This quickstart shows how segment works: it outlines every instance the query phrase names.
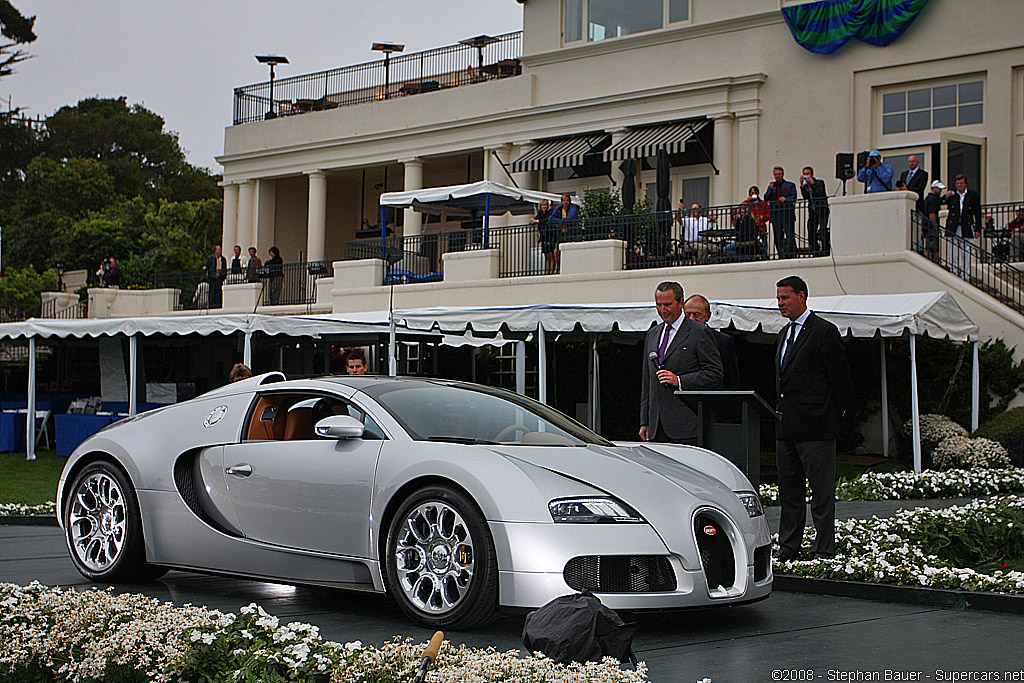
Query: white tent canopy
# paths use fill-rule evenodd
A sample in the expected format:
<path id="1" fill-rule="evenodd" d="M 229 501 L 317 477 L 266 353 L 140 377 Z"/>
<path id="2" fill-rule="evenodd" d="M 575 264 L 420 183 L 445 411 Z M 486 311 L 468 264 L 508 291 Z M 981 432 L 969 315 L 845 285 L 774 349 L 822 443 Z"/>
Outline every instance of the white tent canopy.
<path id="1" fill-rule="evenodd" d="M 491 181 L 481 181 L 464 185 L 439 187 L 397 192 L 389 192 L 381 195 L 379 201 L 380 207 L 412 208 L 419 212 L 437 215 L 443 213 L 453 216 L 501 215 L 507 212 L 521 215 L 534 213 L 540 201 L 546 199 L 554 206 L 560 201 L 560 195 L 511 187 Z"/>
<path id="2" fill-rule="evenodd" d="M 516 332 L 535 331 L 541 324 L 546 331 L 562 332 L 574 330 L 577 325 L 585 332 L 645 332 L 659 320 L 652 302 L 609 304 L 558 304 L 482 307 L 448 307 L 396 310 L 395 317 L 411 330 L 440 331 L 449 334 L 459 334 L 469 330 L 479 333 L 493 333 L 503 329 Z M 947 291 L 908 294 L 827 296 L 810 298 L 809 305 L 816 313 L 837 325 L 844 334 L 855 337 L 900 336 L 906 333 L 962 341 L 977 339 L 978 326 L 971 321 Z M 738 330 L 777 333 L 786 323 L 773 299 L 733 301 L 713 301 L 711 326 L 718 328 L 733 326 Z"/>

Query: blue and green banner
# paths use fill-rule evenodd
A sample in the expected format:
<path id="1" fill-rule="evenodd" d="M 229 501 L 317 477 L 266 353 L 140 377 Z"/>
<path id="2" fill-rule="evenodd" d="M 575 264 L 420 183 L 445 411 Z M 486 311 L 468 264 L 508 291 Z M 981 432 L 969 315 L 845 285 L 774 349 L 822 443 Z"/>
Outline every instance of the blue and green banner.
<path id="1" fill-rule="evenodd" d="M 819 0 L 814 2 L 782 8 L 783 15 L 797 43 L 809 51 L 820 54 L 830 54 L 854 37 L 872 45 L 885 46 L 899 38 L 910 26 L 929 0 Z"/>

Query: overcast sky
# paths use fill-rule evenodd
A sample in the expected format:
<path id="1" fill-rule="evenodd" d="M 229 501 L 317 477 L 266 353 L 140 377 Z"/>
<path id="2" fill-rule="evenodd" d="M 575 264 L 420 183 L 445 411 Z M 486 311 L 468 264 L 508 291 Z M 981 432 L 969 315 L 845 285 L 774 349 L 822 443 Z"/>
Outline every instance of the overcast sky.
<path id="1" fill-rule="evenodd" d="M 285 54 L 291 63 L 277 67 L 278 78 L 356 64 L 381 57 L 369 48 L 374 41 L 404 43 L 407 53 L 452 44 L 461 39 L 482 34 L 496 34 L 522 29 L 522 7 L 514 0 L 389 0 L 365 2 L 334 0 L 12 0 L 15 7 L 25 16 L 35 15 L 37 40 L 24 48 L 34 57 L 16 67 L 16 74 L 0 80 L 0 108 L 6 110 L 8 97 L 29 115 L 49 115 L 64 104 L 74 104 L 85 97 L 127 97 L 128 103 L 140 103 L 165 118 L 166 129 L 177 132 L 191 162 L 219 174 L 222 170 L 213 158 L 223 152 L 223 129 L 231 123 L 233 87 L 268 80 L 268 67 L 255 61 L 254 54 Z"/>

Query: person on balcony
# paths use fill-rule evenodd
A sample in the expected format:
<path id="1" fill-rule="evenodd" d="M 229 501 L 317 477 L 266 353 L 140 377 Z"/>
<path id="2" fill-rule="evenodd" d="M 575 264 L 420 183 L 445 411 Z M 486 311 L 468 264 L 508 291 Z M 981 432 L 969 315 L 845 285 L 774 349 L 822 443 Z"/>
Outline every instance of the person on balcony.
<path id="1" fill-rule="evenodd" d="M 826 255 L 828 242 L 827 229 L 830 210 L 824 180 L 816 178 L 812 167 L 807 166 L 802 169 L 800 183 L 802 196 L 808 203 L 807 235 L 809 248 L 814 255 Z"/>
<path id="2" fill-rule="evenodd" d="M 733 227 L 736 233 L 735 240 L 723 246 L 723 252 L 733 260 L 747 260 L 752 259 L 764 251 L 759 243 L 762 238 L 753 216 L 750 204 L 741 205 L 734 208 L 732 215 Z"/>
<path id="3" fill-rule="evenodd" d="M 259 281 L 259 269 L 262 265 L 262 261 L 257 254 L 257 250 L 255 246 L 251 246 L 248 248 L 249 258 L 246 267 L 246 281 L 252 283 Z"/>
<path id="4" fill-rule="evenodd" d="M 1005 229 L 1010 233 L 1010 237 L 1013 245 L 1013 258 L 1016 260 L 1024 260 L 1024 207 L 1017 207 L 1015 218 L 1008 223 Z"/>
<path id="5" fill-rule="evenodd" d="M 865 193 L 887 192 L 893 190 L 893 179 L 894 171 L 891 165 L 883 162 L 880 150 L 870 150 L 864 165 L 858 172 L 857 180 L 865 184 Z"/>
<path id="6" fill-rule="evenodd" d="M 210 291 L 209 278 L 204 274 L 197 285 L 193 298 L 193 303 L 198 310 L 205 310 L 209 308 L 210 298 Z"/>
<path id="7" fill-rule="evenodd" d="M 748 197 L 740 204 L 749 204 L 751 215 L 757 227 L 759 234 L 759 240 L 767 256 L 767 226 L 770 214 L 768 203 L 761 198 L 758 186 L 751 186 L 748 190 Z"/>
<path id="8" fill-rule="evenodd" d="M 775 239 L 777 253 L 780 258 L 788 258 L 794 255 L 795 251 L 794 237 L 795 229 L 795 202 L 797 197 L 795 184 L 784 179 L 784 169 L 780 166 L 774 166 L 773 171 L 773 182 L 769 183 L 764 198 L 769 204 L 769 215 Z"/>
<path id="9" fill-rule="evenodd" d="M 919 196 L 915 207 L 918 212 L 924 214 L 924 201 L 928 187 L 928 173 L 919 167 L 919 158 L 915 155 L 911 155 L 907 158 L 908 170 L 901 174 L 899 179 L 904 185 L 906 189 L 915 193 Z"/>
<path id="10" fill-rule="evenodd" d="M 266 267 L 268 298 L 268 305 L 277 305 L 280 301 L 283 284 L 284 273 L 283 272 L 283 259 L 281 258 L 279 249 L 275 246 L 270 246 L 269 251 L 270 257 L 266 263 Z"/>
<path id="11" fill-rule="evenodd" d="M 560 263 L 560 256 L 558 232 L 549 222 L 551 211 L 550 202 L 546 199 L 542 199 L 539 204 L 537 214 L 528 222 L 532 225 L 536 225 L 539 233 L 539 244 L 545 259 L 545 274 L 557 274 Z"/>
<path id="12" fill-rule="evenodd" d="M 946 226 L 946 233 L 950 240 L 952 251 L 951 265 L 953 273 L 964 279 L 969 281 L 971 277 L 971 251 L 973 247 L 973 239 L 982 226 L 981 203 L 979 193 L 969 188 L 965 174 L 958 174 L 954 180 L 956 191 L 948 191 L 947 198 L 949 207 Z"/>
<path id="13" fill-rule="evenodd" d="M 222 287 L 223 283 L 226 278 L 228 265 L 226 259 L 222 254 L 222 248 L 219 244 L 215 245 L 213 254 L 209 258 L 203 268 L 209 283 L 209 306 L 212 308 L 220 308 L 222 305 Z"/>
<path id="14" fill-rule="evenodd" d="M 559 243 L 566 242 L 580 241 L 582 237 L 582 228 L 580 217 L 579 207 L 572 203 L 571 195 L 562 194 L 560 206 L 554 210 L 548 220 L 558 232 Z"/>
<path id="15" fill-rule="evenodd" d="M 235 245 L 233 248 L 233 257 L 230 264 L 230 269 L 228 279 L 228 283 L 238 283 L 243 282 L 243 273 L 241 260 L 242 250 L 240 245 Z"/>
<path id="16" fill-rule="evenodd" d="M 686 259 L 691 261 L 702 262 L 707 260 L 712 250 L 712 246 L 707 240 L 706 231 L 712 228 L 709 218 L 701 215 L 702 206 L 695 201 L 688 211 L 680 210 L 677 218 L 680 228 L 680 245 Z M 680 206 L 684 202 L 680 200 Z"/>
<path id="17" fill-rule="evenodd" d="M 934 180 L 931 185 L 931 191 L 924 198 L 924 213 L 927 219 L 922 226 L 921 242 L 923 243 L 924 255 L 934 262 L 939 263 L 939 213 L 941 209 L 941 205 L 949 202 L 942 192 L 947 188 L 940 180 Z"/>

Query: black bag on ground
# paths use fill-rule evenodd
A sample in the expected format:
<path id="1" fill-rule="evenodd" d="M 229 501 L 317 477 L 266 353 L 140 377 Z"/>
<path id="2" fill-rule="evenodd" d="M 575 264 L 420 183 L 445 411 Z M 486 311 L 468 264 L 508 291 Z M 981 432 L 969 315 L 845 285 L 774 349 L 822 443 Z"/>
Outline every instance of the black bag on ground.
<path id="1" fill-rule="evenodd" d="M 540 651 L 557 663 L 600 661 L 603 656 L 611 656 L 623 662 L 628 660 L 635 666 L 637 661 L 631 649 L 631 644 L 636 628 L 635 624 L 627 624 L 612 610 L 603 605 L 588 589 L 581 593 L 559 597 L 527 615 L 523 633 L 523 643 L 530 652 Z"/>

